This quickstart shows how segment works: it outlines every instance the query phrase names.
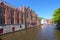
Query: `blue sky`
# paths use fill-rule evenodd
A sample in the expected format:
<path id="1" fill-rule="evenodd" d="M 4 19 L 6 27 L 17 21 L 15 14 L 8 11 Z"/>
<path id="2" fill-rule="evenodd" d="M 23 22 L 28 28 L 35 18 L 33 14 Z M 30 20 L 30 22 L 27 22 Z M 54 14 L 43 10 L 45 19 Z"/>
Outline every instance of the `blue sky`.
<path id="1" fill-rule="evenodd" d="M 26 6 L 28 6 L 35 11 L 38 16 L 39 17 L 48 18 L 52 18 L 52 13 L 53 15 L 54 10 L 60 7 L 60 0 L 3 0 L 17 7 L 19 7 L 23 5 Z"/>

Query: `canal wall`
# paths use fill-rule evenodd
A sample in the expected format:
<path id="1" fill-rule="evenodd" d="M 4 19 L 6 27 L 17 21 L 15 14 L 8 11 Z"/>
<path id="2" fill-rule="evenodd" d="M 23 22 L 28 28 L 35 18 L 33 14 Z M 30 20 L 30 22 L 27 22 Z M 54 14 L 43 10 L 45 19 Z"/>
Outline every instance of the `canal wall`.
<path id="1" fill-rule="evenodd" d="M 0 26 L 0 35 L 3 34 L 4 34 L 17 31 L 24 29 L 25 29 L 25 25 L 21 24 L 23 25 L 8 25 Z"/>

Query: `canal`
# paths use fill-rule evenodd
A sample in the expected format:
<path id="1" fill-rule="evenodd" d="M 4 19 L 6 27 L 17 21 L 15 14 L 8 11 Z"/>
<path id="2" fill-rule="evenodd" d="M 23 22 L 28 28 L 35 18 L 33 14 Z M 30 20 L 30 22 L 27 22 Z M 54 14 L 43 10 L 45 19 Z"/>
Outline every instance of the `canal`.
<path id="1" fill-rule="evenodd" d="M 60 40 L 60 30 L 56 30 L 54 25 L 50 24 L 52 25 L 42 25 L 41 27 L 39 26 L 40 27 L 35 27 L 23 30 L 16 32 L 11 33 L 3 35 L 0 36 L 0 40 Z"/>

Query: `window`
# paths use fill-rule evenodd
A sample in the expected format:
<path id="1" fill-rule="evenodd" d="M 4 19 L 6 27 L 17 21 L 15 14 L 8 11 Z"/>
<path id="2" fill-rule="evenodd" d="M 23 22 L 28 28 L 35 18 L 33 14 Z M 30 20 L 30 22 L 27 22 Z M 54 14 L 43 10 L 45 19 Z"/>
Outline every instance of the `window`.
<path id="1" fill-rule="evenodd" d="M 32 19 L 32 13 L 30 11 L 31 21 Z"/>
<path id="2" fill-rule="evenodd" d="M 36 18 L 37 20 L 37 15 Z"/>
<path id="3" fill-rule="evenodd" d="M 21 24 L 20 27 L 21 28 L 22 28 Z"/>
<path id="4" fill-rule="evenodd" d="M 4 15 L 5 13 L 5 9 L 4 8 L 0 8 L 0 24 L 5 24 L 5 19 Z"/>
<path id="5" fill-rule="evenodd" d="M 0 14 L 4 14 L 5 11 L 4 8 L 0 8 Z"/>
<path id="6" fill-rule="evenodd" d="M 27 11 L 26 16 L 28 19 L 28 13 Z"/>
<path id="7" fill-rule="evenodd" d="M 19 12 L 17 12 L 17 24 L 19 24 Z"/>
<path id="8" fill-rule="evenodd" d="M 10 11 L 11 15 L 11 24 L 14 24 L 14 11 L 12 10 Z"/>
<path id="9" fill-rule="evenodd" d="M 11 10 L 11 15 L 12 19 L 14 15 L 14 11 L 12 10 Z"/>
<path id="10" fill-rule="evenodd" d="M 21 14 L 21 21 L 23 25 L 23 14 Z"/>

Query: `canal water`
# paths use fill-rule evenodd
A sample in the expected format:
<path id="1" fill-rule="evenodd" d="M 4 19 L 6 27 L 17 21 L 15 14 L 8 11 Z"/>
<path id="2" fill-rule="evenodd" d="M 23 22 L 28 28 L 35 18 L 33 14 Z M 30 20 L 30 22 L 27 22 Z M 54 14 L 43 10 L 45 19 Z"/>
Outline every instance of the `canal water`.
<path id="1" fill-rule="evenodd" d="M 41 26 L 35 27 L 23 30 L 16 32 L 11 33 L 3 35 L 0 36 L 0 40 L 60 40 L 60 30 L 56 30 L 54 25 L 43 25 Z"/>

